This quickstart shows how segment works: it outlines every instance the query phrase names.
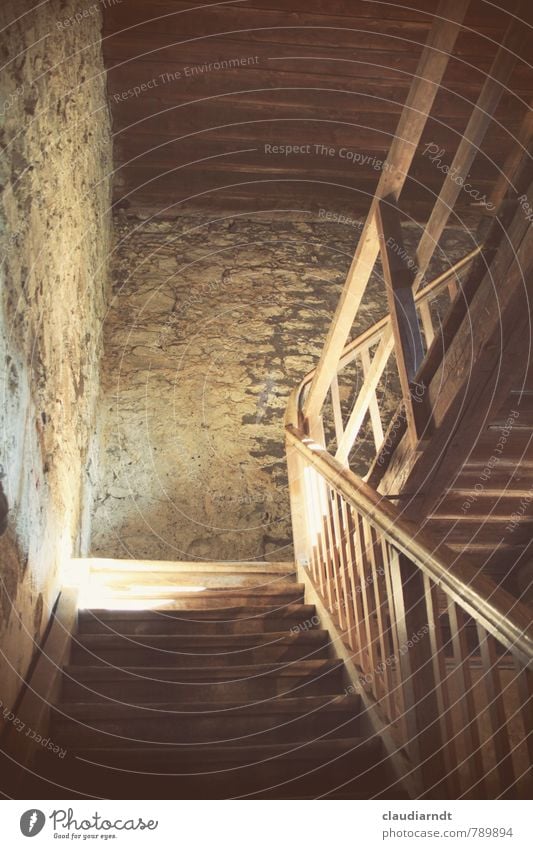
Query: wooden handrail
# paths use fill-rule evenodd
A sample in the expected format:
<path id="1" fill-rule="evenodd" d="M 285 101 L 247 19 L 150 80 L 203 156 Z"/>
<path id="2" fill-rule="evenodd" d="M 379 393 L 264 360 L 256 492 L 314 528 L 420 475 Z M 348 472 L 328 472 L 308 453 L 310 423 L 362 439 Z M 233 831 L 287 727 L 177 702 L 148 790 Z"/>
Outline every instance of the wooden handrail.
<path id="1" fill-rule="evenodd" d="M 295 422 L 298 390 L 295 390 L 287 410 L 286 433 L 288 445 L 293 446 L 328 483 L 337 492 L 375 527 L 401 552 L 488 631 L 527 666 L 533 664 L 533 628 L 528 608 L 495 583 L 489 576 L 483 574 L 462 555 L 460 562 L 451 550 L 436 541 L 428 531 L 403 518 L 400 511 L 353 472 L 342 465 L 324 449 L 303 433 Z"/>

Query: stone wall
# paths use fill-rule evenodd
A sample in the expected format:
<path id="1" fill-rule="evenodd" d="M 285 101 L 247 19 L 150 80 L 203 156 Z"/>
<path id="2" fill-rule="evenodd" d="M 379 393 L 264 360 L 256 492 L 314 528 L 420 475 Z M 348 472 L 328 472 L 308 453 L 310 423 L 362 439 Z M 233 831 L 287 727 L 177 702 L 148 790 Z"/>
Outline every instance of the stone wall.
<path id="1" fill-rule="evenodd" d="M 109 177 L 111 170 L 110 130 L 100 46 L 100 5 L 84 16 L 86 5 L 76 0 L 50 0 L 45 4 L 4 0 L 0 14 L 2 37 L 0 48 L 3 85 L 0 101 L 1 178 L 0 223 L 0 358 L 2 375 L 0 409 L 1 484 L 9 507 L 7 532 L 1 537 L 0 658 L 0 708 L 12 705 L 33 652 L 47 622 L 61 582 L 61 570 L 71 554 L 86 550 L 88 530 L 82 516 L 90 502 L 89 457 L 95 421 L 101 325 L 106 293 L 106 265 L 110 242 Z"/>
<path id="2" fill-rule="evenodd" d="M 322 347 L 361 228 L 360 220 L 336 221 L 323 210 L 317 218 L 279 213 L 211 220 L 184 216 L 170 222 L 119 217 L 113 275 L 113 299 L 105 326 L 105 355 L 103 378 L 101 468 L 93 522 L 92 552 L 101 556 L 177 559 L 290 559 L 292 551 L 282 422 L 289 393 L 314 365 Z M 354 331 L 362 330 L 386 312 L 384 288 L 380 273 L 375 273 Z M 471 240 L 460 230 L 450 230 L 432 272 L 471 250 Z M 414 225 L 408 228 L 408 243 L 413 247 L 421 232 Z M 372 450 L 368 433 L 356 450 Z M 384 403 L 396 403 L 388 385 Z"/>

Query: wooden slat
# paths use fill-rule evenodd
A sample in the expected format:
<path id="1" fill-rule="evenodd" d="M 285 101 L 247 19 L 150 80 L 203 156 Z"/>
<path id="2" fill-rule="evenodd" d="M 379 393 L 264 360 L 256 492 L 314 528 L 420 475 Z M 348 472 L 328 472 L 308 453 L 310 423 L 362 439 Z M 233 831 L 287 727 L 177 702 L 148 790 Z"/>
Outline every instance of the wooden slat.
<path id="1" fill-rule="evenodd" d="M 368 547 L 371 570 L 372 584 L 371 588 L 374 598 L 373 608 L 375 612 L 377 629 L 377 638 L 379 642 L 381 660 L 379 678 L 381 686 L 381 699 L 387 704 L 391 720 L 394 715 L 391 702 L 393 685 L 390 667 L 390 657 L 386 639 L 389 628 L 387 620 L 389 616 L 389 602 L 386 595 L 382 593 L 384 569 L 383 554 L 378 534 L 374 528 L 368 525 Z"/>
<path id="2" fill-rule="evenodd" d="M 428 301 L 424 301 L 418 307 L 426 344 L 426 348 L 429 348 L 435 337 L 435 330 L 434 330 L 430 304 Z"/>
<path id="3" fill-rule="evenodd" d="M 327 509 L 326 516 L 328 547 L 328 561 L 330 565 L 329 578 L 331 589 L 329 594 L 332 599 L 331 611 L 336 612 L 342 630 L 344 627 L 344 619 L 342 613 L 340 589 L 340 560 L 337 531 L 334 519 L 334 515 L 332 507 L 332 500 L 333 492 L 326 484 L 326 491 Z"/>
<path id="4" fill-rule="evenodd" d="M 525 741 L 529 757 L 529 763 L 533 764 L 533 733 L 531 717 L 533 713 L 533 661 L 526 667 L 522 662 L 515 658 L 515 664 L 517 671 L 517 682 L 520 701 L 520 712 L 522 717 L 525 736 Z M 533 778 L 530 778 L 529 785 L 533 787 Z"/>
<path id="5" fill-rule="evenodd" d="M 343 420 L 341 408 L 338 378 L 337 372 L 333 377 L 330 389 L 333 413 L 334 421 L 335 433 L 337 445 L 341 443 L 344 430 Z"/>
<path id="6" fill-rule="evenodd" d="M 421 439 L 428 422 L 422 399 L 414 398 L 413 381 L 422 361 L 424 352 L 413 293 L 414 273 L 407 257 L 398 209 L 393 195 L 377 202 L 376 213 L 378 233 L 381 245 L 381 256 L 391 323 L 395 345 L 395 352 L 408 426 L 414 445 Z"/>
<path id="7" fill-rule="evenodd" d="M 355 636 L 354 632 L 355 622 L 353 612 L 353 601 L 350 594 L 348 582 L 349 555 L 348 538 L 348 530 L 344 525 L 343 504 L 342 500 L 338 493 L 333 492 L 334 497 L 335 523 L 339 540 L 340 580 L 346 639 L 350 648 L 354 649 L 355 643 Z"/>
<path id="8" fill-rule="evenodd" d="M 358 574 L 362 612 L 362 627 L 365 637 L 365 656 L 363 670 L 369 676 L 372 683 L 366 683 L 367 688 L 374 690 L 373 686 L 376 667 L 379 661 L 371 627 L 369 601 L 367 591 L 367 581 L 368 565 L 365 548 L 365 541 L 363 521 L 362 517 L 356 513 L 354 517 L 355 525 L 355 532 L 354 537 L 356 549 L 356 560 L 355 567 Z"/>
<path id="9" fill-rule="evenodd" d="M 441 0 L 437 9 L 435 21 L 423 52 L 384 168 L 376 190 L 377 199 L 393 194 L 397 199 L 405 181 L 415 152 L 446 68 L 469 3 L 461 0 Z M 308 420 L 313 420 L 318 416 L 350 331 L 379 250 L 374 214 L 377 201 L 374 200 L 356 250 L 348 275 L 305 406 L 305 415 Z"/>
<path id="10" fill-rule="evenodd" d="M 356 526 L 353 512 L 343 499 L 343 505 L 348 545 L 349 545 L 348 568 L 349 584 L 351 588 L 352 609 L 357 637 L 358 654 L 356 662 L 361 669 L 365 669 L 365 659 L 367 647 L 364 625 L 364 614 L 361 593 L 361 584 L 357 565 L 358 549 L 356 545 Z"/>
<path id="11" fill-rule="evenodd" d="M 374 391 L 370 397 L 369 408 L 370 417 L 374 441 L 376 449 L 380 447 L 383 441 L 384 436 L 383 431 L 383 427 L 376 392 Z M 361 351 L 361 362 L 363 370 L 363 376 L 366 377 L 370 368 L 370 357 L 368 349 Z"/>
<path id="12" fill-rule="evenodd" d="M 465 794 L 467 798 L 471 793 L 475 799 L 483 793 L 485 772 L 482 758 L 481 743 L 477 719 L 477 711 L 474 699 L 473 686 L 470 668 L 470 650 L 467 644 L 465 627 L 464 612 L 448 597 L 448 614 L 450 626 L 454 665 L 454 676 L 457 681 L 458 702 L 455 706 L 459 727 L 459 738 L 464 741 L 464 745 L 460 750 L 462 758 L 470 773 L 470 783 Z"/>
<path id="13" fill-rule="evenodd" d="M 425 795 L 429 798 L 442 798 L 446 785 L 446 773 L 443 755 L 439 713 L 435 690 L 435 682 L 431 657 L 431 649 L 422 573 L 403 555 L 395 552 L 391 562 L 391 580 L 398 632 L 399 656 L 401 675 L 401 684 L 404 694 L 408 735 L 407 745 L 424 778 Z"/>
<path id="14" fill-rule="evenodd" d="M 442 640 L 442 630 L 439 618 L 439 604 L 436 585 L 425 575 L 423 579 L 426 603 L 434 678 L 436 683 L 436 696 L 442 730 L 444 759 L 446 767 L 446 782 L 450 798 L 458 797 L 460 789 L 460 777 L 456 767 L 458 762 L 452 718 L 449 690 L 449 684 L 445 661 L 445 651 Z"/>
<path id="15" fill-rule="evenodd" d="M 392 578 L 392 561 L 396 555 L 392 546 L 387 541 L 383 535 L 381 539 L 383 558 L 385 566 L 385 579 L 386 595 L 389 601 L 389 613 L 391 625 L 391 637 L 393 646 L 394 668 L 394 679 L 393 700 L 396 710 L 395 719 L 402 730 L 402 739 L 409 740 L 409 732 L 407 724 L 407 710 L 404 690 L 402 686 L 402 671 L 400 665 L 400 653 L 398 616 L 402 613 L 398 611 L 394 602 L 394 588 Z"/>
<path id="16" fill-rule="evenodd" d="M 487 714 L 490 720 L 492 736 L 490 741 L 495 753 L 496 763 L 496 769 L 499 779 L 498 785 L 500 793 L 505 797 L 514 797 L 516 794 L 514 769 L 501 681 L 498 669 L 499 660 L 496 650 L 496 644 L 494 638 L 486 632 L 484 628 L 478 624 L 477 628 L 483 671 L 483 681 L 485 689 L 487 702 Z"/>
<path id="17" fill-rule="evenodd" d="M 367 413 L 372 396 L 375 392 L 380 380 L 387 362 L 394 348 L 394 340 L 390 324 L 384 332 L 380 343 L 375 353 L 349 418 L 346 424 L 343 436 L 335 456 L 341 462 L 346 464 L 350 452 Z"/>

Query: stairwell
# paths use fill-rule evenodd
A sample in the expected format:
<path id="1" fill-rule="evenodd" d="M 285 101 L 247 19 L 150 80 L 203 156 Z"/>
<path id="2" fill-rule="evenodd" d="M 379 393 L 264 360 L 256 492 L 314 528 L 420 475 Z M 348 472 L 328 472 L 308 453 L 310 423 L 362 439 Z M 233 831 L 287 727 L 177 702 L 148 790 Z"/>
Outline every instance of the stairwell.
<path id="1" fill-rule="evenodd" d="M 297 582 L 292 563 L 146 563 L 130 561 L 95 561 L 86 598 L 92 606 L 80 609 L 77 632 L 72 637 L 69 662 L 62 672 L 61 695 L 52 712 L 49 737 L 67 753 L 60 758 L 50 752 L 39 753 L 34 766 L 35 778 L 24 781 L 24 798 L 257 798 L 400 798 L 405 796 L 380 739 L 374 732 L 358 695 L 354 695 L 327 631 L 321 629 L 315 606 L 305 603 L 304 585 Z"/>

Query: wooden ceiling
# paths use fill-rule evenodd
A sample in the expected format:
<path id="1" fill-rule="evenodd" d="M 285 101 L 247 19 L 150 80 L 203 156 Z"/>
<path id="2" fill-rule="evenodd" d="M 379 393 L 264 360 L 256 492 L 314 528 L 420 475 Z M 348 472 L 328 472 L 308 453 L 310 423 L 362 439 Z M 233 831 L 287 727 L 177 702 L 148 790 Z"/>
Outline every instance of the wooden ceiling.
<path id="1" fill-rule="evenodd" d="M 438 6 L 437 0 L 409 0 L 408 4 L 368 0 L 248 0 L 202 4 L 189 0 L 105 0 L 103 43 L 115 146 L 115 207 L 167 216 L 197 209 L 221 210 L 296 209 L 366 213 L 425 40 Z M 432 142 L 444 150 L 441 163 L 450 163 L 467 120 L 511 17 L 512 0 L 499 0 L 505 11 L 489 0 L 472 0 L 419 152 Z M 492 185 L 519 129 L 533 91 L 531 40 L 522 53 L 471 174 L 471 183 L 481 195 Z M 413 215 L 422 215 L 433 202 L 445 175 L 427 156 L 418 155 L 401 198 L 403 207 Z M 462 205 L 472 203 L 465 192 Z"/>

